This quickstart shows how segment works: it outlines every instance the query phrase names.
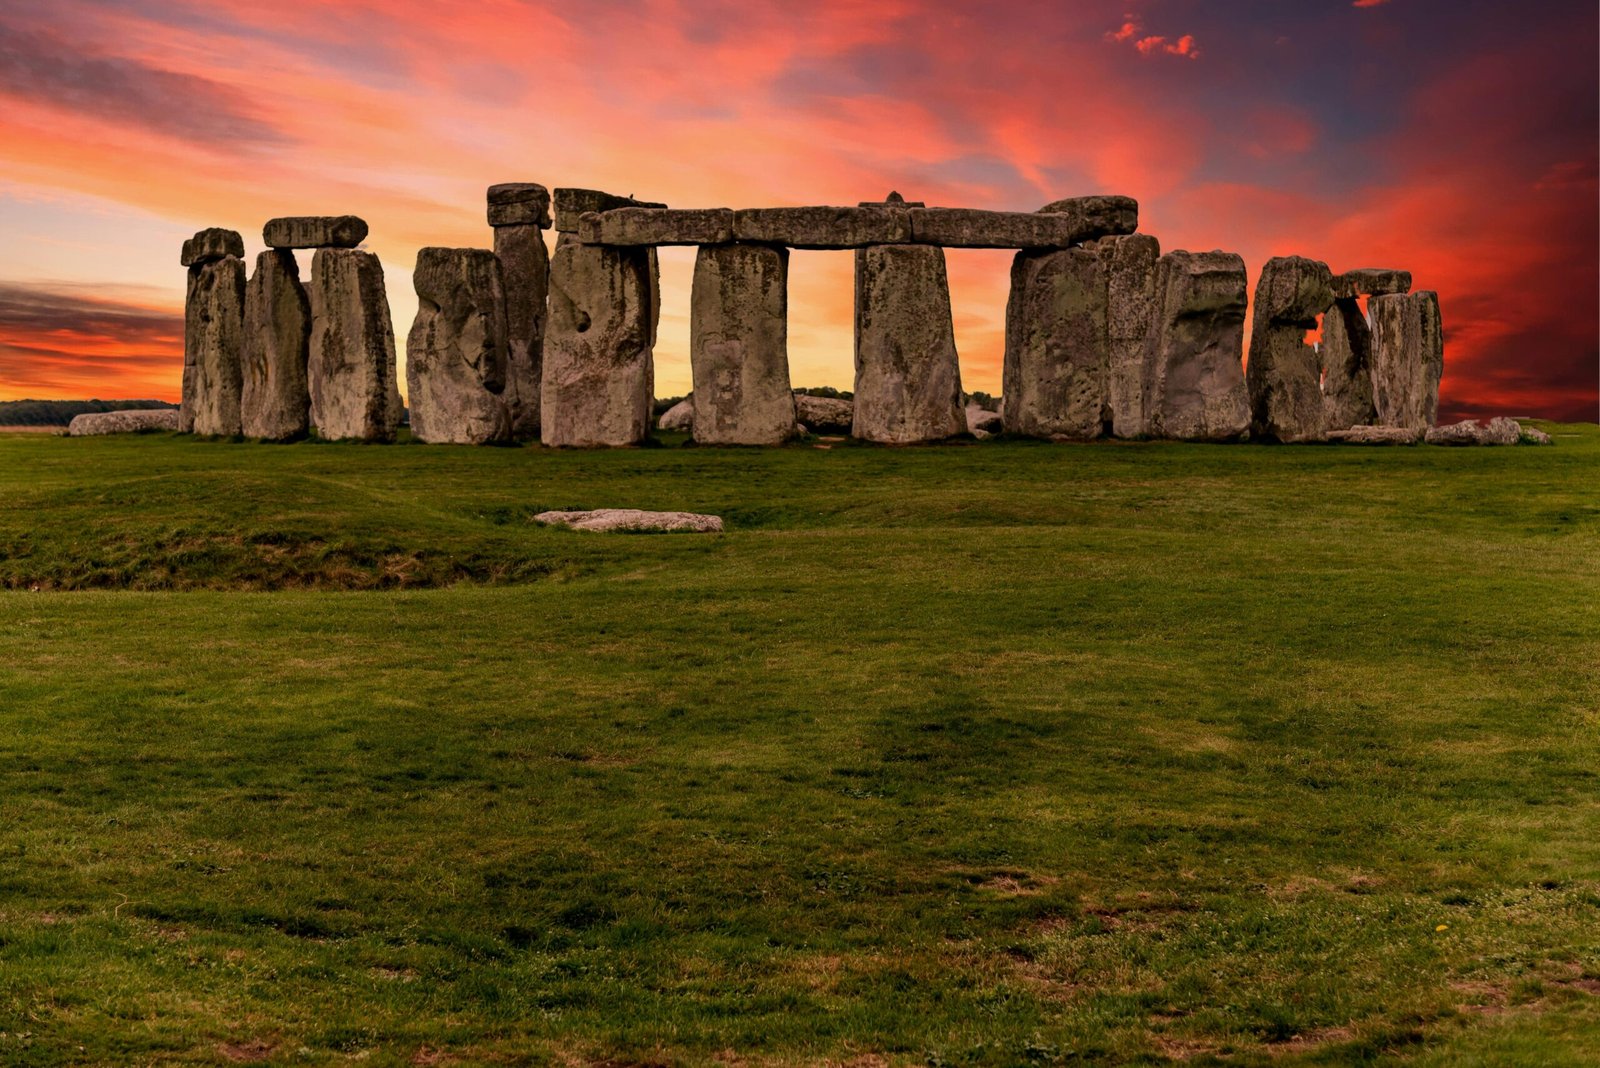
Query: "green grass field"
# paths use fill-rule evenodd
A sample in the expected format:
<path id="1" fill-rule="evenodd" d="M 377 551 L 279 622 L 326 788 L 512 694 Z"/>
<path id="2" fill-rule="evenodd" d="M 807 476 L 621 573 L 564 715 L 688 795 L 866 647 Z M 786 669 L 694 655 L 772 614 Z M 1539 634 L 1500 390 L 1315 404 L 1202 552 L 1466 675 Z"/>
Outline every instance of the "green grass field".
<path id="1" fill-rule="evenodd" d="M 160 435 L 101 439 L 0 435 L 0 1064 L 1016 1065 L 1074 1063 L 1536 1065 L 1600 1062 L 1600 427 L 1554 426 L 1555 448 L 1475 449 L 992 443 L 934 448 L 546 450 L 231 444 Z M 725 516 L 724 536 L 591 535 L 536 527 L 528 517 L 550 507 L 686 508 Z"/>

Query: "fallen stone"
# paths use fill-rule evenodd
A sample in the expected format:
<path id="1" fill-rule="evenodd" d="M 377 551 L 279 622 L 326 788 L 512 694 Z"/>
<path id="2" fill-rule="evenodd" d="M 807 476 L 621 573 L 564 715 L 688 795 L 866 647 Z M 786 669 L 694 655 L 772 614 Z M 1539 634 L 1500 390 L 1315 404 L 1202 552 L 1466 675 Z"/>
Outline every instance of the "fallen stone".
<path id="1" fill-rule="evenodd" d="M 504 389 L 507 359 L 507 324 L 500 262 L 492 251 L 432 247 L 420 249 L 412 277 L 420 306 L 407 340 L 407 392 L 412 436 L 421 442 L 480 445 L 511 440 L 510 414 L 500 395 Z"/>
<path id="2" fill-rule="evenodd" d="M 794 399 L 798 421 L 817 434 L 848 434 L 852 431 L 854 407 L 852 401 L 840 398 L 818 397 L 796 392 Z"/>
<path id="3" fill-rule="evenodd" d="M 999 412 L 990 411 L 975 404 L 968 404 L 964 411 L 968 432 L 976 436 L 981 435 L 987 437 L 1002 432 L 1004 427 L 1003 418 Z"/>
<path id="4" fill-rule="evenodd" d="M 490 186 L 487 191 L 487 220 L 490 227 L 529 226 L 547 230 L 553 225 L 550 212 L 551 200 L 549 189 L 537 183 L 505 183 Z"/>
<path id="5" fill-rule="evenodd" d="M 558 246 L 551 263 L 549 315 L 542 372 L 541 438 L 549 446 L 623 446 L 639 444 L 647 437 L 652 423 L 653 383 L 652 335 L 657 303 L 652 260 L 647 249 L 582 244 L 568 235 Z"/>
<path id="6" fill-rule="evenodd" d="M 1107 400 L 1109 363 L 1107 276 L 1097 252 L 1087 247 L 1045 252 L 1021 252 L 1014 258 L 1007 309 L 1003 375 L 1003 421 L 1007 433 L 1054 440 L 1091 440 L 1101 435 L 1110 416 Z"/>
<path id="7" fill-rule="evenodd" d="M 1428 428 L 1425 432 L 1425 441 L 1431 445 L 1459 446 L 1466 445 L 1514 445 L 1519 443 L 1523 435 L 1523 430 L 1517 421 L 1504 417 L 1495 417 L 1485 424 L 1472 420 Z"/>
<path id="8" fill-rule="evenodd" d="M 1240 440 L 1249 431 L 1250 411 L 1242 362 L 1244 323 L 1247 305 L 1246 267 L 1240 255 L 1218 251 L 1198 253 L 1179 250 L 1164 254 L 1158 262 L 1156 289 L 1158 309 L 1149 340 L 1146 409 L 1149 435 L 1167 439 L 1221 442 Z"/>
<path id="9" fill-rule="evenodd" d="M 1402 270 L 1375 268 L 1357 268 L 1333 277 L 1333 287 L 1336 297 L 1343 299 L 1352 299 L 1364 295 L 1370 296 L 1377 295 L 1402 294 L 1409 292 L 1412 282 L 1411 272 Z"/>
<path id="10" fill-rule="evenodd" d="M 1340 297 L 1323 317 L 1322 340 L 1318 350 L 1322 371 L 1322 396 L 1325 427 L 1330 431 L 1374 424 L 1376 415 L 1372 394 L 1371 331 L 1358 300 Z"/>
<path id="11" fill-rule="evenodd" d="M 368 224 L 358 217 L 346 215 L 335 217 L 285 217 L 268 220 L 263 231 L 263 241 L 270 248 L 295 249 L 329 247 L 342 248 L 355 248 L 368 236 Z"/>
<path id="12" fill-rule="evenodd" d="M 855 374 L 852 434 L 859 439 L 890 444 L 906 444 L 941 440 L 964 433 L 966 428 L 944 253 L 942 249 L 912 245 L 880 245 L 856 251 L 855 324 Z"/>
<path id="13" fill-rule="evenodd" d="M 644 245 L 719 245 L 733 241 L 734 211 L 724 208 L 674 210 L 661 208 L 623 208 L 600 213 L 591 213 L 581 217 L 578 236 L 585 243 L 625 246 Z"/>
<path id="14" fill-rule="evenodd" d="M 1333 303 L 1332 275 L 1325 263 L 1297 256 L 1273 258 L 1264 265 L 1256 289 L 1247 375 L 1252 416 L 1252 437 L 1286 443 L 1322 440 L 1325 436 L 1320 357 L 1304 337 Z"/>
<path id="15" fill-rule="evenodd" d="M 1137 209 L 1108 213 L 1097 206 L 1092 210 L 1068 210 L 1038 213 L 993 211 L 959 208 L 913 208 L 908 211 L 913 243 L 964 248 L 1063 249 L 1096 238 L 1133 232 L 1137 225 Z"/>
<path id="16" fill-rule="evenodd" d="M 736 241 L 772 244 L 803 249 L 848 249 L 880 244 L 903 244 L 913 239 L 907 211 L 880 207 L 822 207 L 745 208 L 734 212 L 733 237 Z"/>
<path id="17" fill-rule="evenodd" d="M 313 315 L 308 365 L 311 422 L 321 438 L 332 440 L 392 441 L 401 416 L 393 328 L 381 264 L 376 254 L 358 250 L 324 247 L 314 253 L 308 290 Z"/>
<path id="18" fill-rule="evenodd" d="M 694 422 L 694 406 L 692 394 L 666 410 L 657 421 L 657 428 L 666 431 L 692 432 Z"/>
<path id="19" fill-rule="evenodd" d="M 301 282 L 295 255 L 290 250 L 269 249 L 259 254 L 245 291 L 241 417 L 243 435 L 270 441 L 288 441 L 304 436 L 309 428 L 308 360 L 311 325 L 310 300 Z"/>
<path id="20" fill-rule="evenodd" d="M 1536 445 L 1553 445 L 1553 439 L 1549 434 L 1537 428 L 1519 424 L 1521 431 L 1521 444 Z"/>
<path id="21" fill-rule="evenodd" d="M 1405 428 L 1364 425 L 1356 425 L 1347 429 L 1331 430 L 1327 432 L 1327 440 L 1336 443 L 1362 445 L 1412 445 L 1420 443 L 1423 438 L 1423 431 Z"/>
<path id="22" fill-rule="evenodd" d="M 512 437 L 519 441 L 533 441 L 540 437 L 542 364 L 548 311 L 549 256 L 541 229 L 535 224 L 503 225 L 494 227 L 494 251 L 501 264 L 507 328 L 507 359 L 505 386 L 502 396 L 510 416 Z"/>
<path id="23" fill-rule="evenodd" d="M 231 436 L 241 434 L 242 355 L 246 274 L 242 259 L 231 255 L 191 267 L 188 272 L 185 323 L 185 356 L 182 380 L 181 430 L 204 435 Z"/>
<path id="24" fill-rule="evenodd" d="M 1383 425 L 1419 428 L 1431 426 L 1437 418 L 1438 390 L 1443 368 L 1443 338 L 1437 294 L 1427 290 L 1414 293 L 1373 297 L 1367 305 L 1372 322 L 1372 380 L 1376 423 Z"/>
<path id="25" fill-rule="evenodd" d="M 73 417 L 67 428 L 67 436 L 92 436 L 153 431 L 177 431 L 179 427 L 179 411 L 175 409 L 137 409 L 97 413 L 84 413 Z"/>
<path id="26" fill-rule="evenodd" d="M 703 245 L 697 254 L 691 297 L 690 347 L 693 382 L 693 431 L 697 444 L 776 445 L 795 436 L 796 408 L 791 388 L 787 355 L 787 249 L 743 243 Z"/>
<path id="27" fill-rule="evenodd" d="M 1137 234 L 1102 238 L 1091 246 L 1099 257 L 1107 282 L 1108 397 L 1113 435 L 1123 439 L 1146 435 L 1149 422 L 1145 409 L 1148 340 L 1160 306 L 1157 282 L 1160 249 L 1158 240 L 1151 235 Z"/>
<path id="28" fill-rule="evenodd" d="M 238 232 L 221 228 L 209 228 L 198 232 L 183 243 L 180 260 L 183 267 L 195 267 L 231 256 L 242 259 L 244 252 L 242 237 Z"/>
<path id="29" fill-rule="evenodd" d="M 557 525 L 580 531 L 601 532 L 629 532 L 650 531 L 719 533 L 723 531 L 723 522 L 719 516 L 682 512 L 664 512 L 629 509 L 598 509 L 583 511 L 546 511 L 533 516 L 534 521 L 543 525 Z"/>
<path id="30" fill-rule="evenodd" d="M 576 233 L 580 229 L 582 215 L 594 212 L 603 212 L 625 208 L 666 208 L 665 203 L 647 202 L 590 189 L 558 187 L 553 192 L 555 227 L 559 232 Z"/>

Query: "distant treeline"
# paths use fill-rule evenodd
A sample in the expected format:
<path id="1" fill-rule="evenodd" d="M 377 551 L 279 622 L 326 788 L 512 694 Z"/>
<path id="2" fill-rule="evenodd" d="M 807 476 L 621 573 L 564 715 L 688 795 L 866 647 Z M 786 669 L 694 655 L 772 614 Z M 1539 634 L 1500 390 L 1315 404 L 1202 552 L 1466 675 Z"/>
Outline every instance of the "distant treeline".
<path id="1" fill-rule="evenodd" d="M 0 401 L 0 426 L 67 426 L 74 416 L 81 414 L 140 409 L 174 409 L 178 405 L 158 400 L 31 400 Z"/>

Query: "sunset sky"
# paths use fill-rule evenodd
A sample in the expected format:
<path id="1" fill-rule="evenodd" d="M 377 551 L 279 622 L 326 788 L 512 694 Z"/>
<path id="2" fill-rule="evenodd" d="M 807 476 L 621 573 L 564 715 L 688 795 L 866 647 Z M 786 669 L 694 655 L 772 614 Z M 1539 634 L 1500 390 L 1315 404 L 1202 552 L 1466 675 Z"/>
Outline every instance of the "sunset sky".
<path id="1" fill-rule="evenodd" d="M 1440 295 L 1447 340 L 1442 416 L 1525 414 L 1594 421 L 1598 412 L 1597 21 L 1595 0 L 1333 0 L 1298 2 L 993 0 L 989 3 L 712 0 L 426 3 L 410 0 L 107 0 L 4 0 L 0 27 L 0 397 L 178 397 L 182 358 L 183 238 L 206 225 L 241 230 L 252 261 L 267 217 L 290 214 L 360 214 L 384 266 L 400 343 L 416 309 L 409 272 L 419 246 L 489 246 L 484 188 L 506 180 L 595 187 L 685 207 L 857 203 L 895 191 L 929 204 L 1027 210 L 1066 196 L 1121 192 L 1141 201 L 1141 227 L 1171 249 L 1239 251 L 1255 276 L 1268 256 L 1299 253 L 1347 267 L 1400 266 Z M 789 352 L 795 385 L 851 385 L 852 254 L 810 252 L 792 257 Z M 1009 252 L 951 251 L 949 262 L 964 385 L 998 392 Z M 688 389 L 688 295 L 693 249 L 663 251 L 664 316 L 656 354 L 658 394 Z"/>

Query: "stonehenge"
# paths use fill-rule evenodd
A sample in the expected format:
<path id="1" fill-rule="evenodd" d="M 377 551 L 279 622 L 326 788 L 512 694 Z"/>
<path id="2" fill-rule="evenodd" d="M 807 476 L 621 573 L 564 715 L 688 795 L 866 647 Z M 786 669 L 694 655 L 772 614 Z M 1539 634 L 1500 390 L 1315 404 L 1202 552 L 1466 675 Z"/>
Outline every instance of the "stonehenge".
<path id="1" fill-rule="evenodd" d="M 505 388 L 508 357 L 507 305 L 504 294 L 501 262 L 491 250 L 434 248 L 420 250 L 412 277 L 420 308 L 407 339 L 407 391 L 412 435 L 421 442 L 479 445 L 511 440 L 512 430 L 510 411 L 501 396 Z"/>
<path id="2" fill-rule="evenodd" d="M 232 436 L 241 434 L 242 352 L 244 337 L 245 273 L 242 238 L 237 232 L 208 228 L 184 243 L 181 262 L 188 269 L 185 310 L 184 358 L 179 430 L 202 435 Z"/>
<path id="3" fill-rule="evenodd" d="M 317 249 L 312 259 L 310 294 L 312 317 L 308 369 L 310 420 L 322 439 L 376 442 L 393 441 L 400 419 L 401 407 L 396 376 L 396 356 L 392 323 L 381 265 L 374 254 L 355 249 L 326 247 Z"/>
<path id="4" fill-rule="evenodd" d="M 549 289 L 549 257 L 542 232 L 551 227 L 550 194 L 544 186 L 533 183 L 510 183 L 491 186 L 488 192 L 488 221 L 493 230 L 493 250 L 501 264 L 506 317 L 507 356 L 503 396 L 511 421 L 511 435 L 516 440 L 536 440 L 540 433 L 542 364 Z"/>
<path id="5" fill-rule="evenodd" d="M 599 190 L 513 182 L 487 188 L 491 248 L 425 248 L 412 271 L 419 307 L 406 344 L 406 389 L 413 440 L 478 445 L 519 441 L 554 447 L 624 447 L 646 443 L 654 427 L 654 348 L 661 315 L 659 247 L 696 248 L 689 314 L 692 393 L 660 421 L 706 445 L 780 445 L 799 434 L 847 432 L 864 441 L 897 446 L 1008 434 L 1068 442 L 1103 438 L 1283 442 L 1419 441 L 1436 419 L 1444 343 L 1437 294 L 1412 291 L 1409 271 L 1362 267 L 1336 274 L 1322 261 L 1292 255 L 1268 260 L 1257 279 L 1248 362 L 1243 351 L 1250 297 L 1244 259 L 1231 252 L 1163 251 L 1156 237 L 1139 232 L 1138 202 L 1112 194 L 1066 198 L 1029 212 L 927 206 L 896 194 L 850 206 L 678 208 Z M 245 279 L 243 240 L 235 230 L 205 229 L 184 242 L 180 260 L 188 272 L 181 430 L 286 442 L 303 436 L 381 442 L 395 440 L 402 413 L 393 329 L 380 262 L 363 248 L 368 224 L 346 215 L 281 217 L 267 221 L 253 275 Z M 792 388 L 787 355 L 789 250 L 851 250 L 856 269 L 853 400 L 812 397 Z M 1000 396 L 977 408 L 963 392 L 944 249 L 1012 249 Z M 309 277 L 302 281 L 295 251 L 312 249 Z"/>
<path id="6" fill-rule="evenodd" d="M 796 414 L 787 358 L 787 249 L 748 243 L 702 245 L 696 256 L 691 305 L 691 361 L 693 380 L 693 430 L 696 441 L 705 444 L 771 445 L 795 436 Z"/>
<path id="7" fill-rule="evenodd" d="M 289 441 L 305 435 L 309 429 L 310 399 L 307 375 L 311 326 L 310 298 L 300 280 L 298 266 L 291 251 L 271 247 L 260 254 L 245 290 L 242 395 L 242 434 L 269 441 Z"/>

